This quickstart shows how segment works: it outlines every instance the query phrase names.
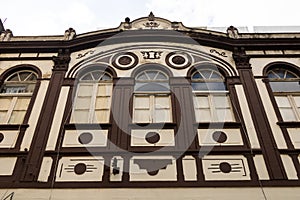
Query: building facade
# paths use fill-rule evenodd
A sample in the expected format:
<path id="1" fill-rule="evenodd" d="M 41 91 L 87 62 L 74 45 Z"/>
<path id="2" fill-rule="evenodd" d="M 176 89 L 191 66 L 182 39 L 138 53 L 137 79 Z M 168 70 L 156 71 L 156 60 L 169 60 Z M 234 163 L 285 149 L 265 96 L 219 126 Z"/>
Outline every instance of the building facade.
<path id="1" fill-rule="evenodd" d="M 71 27 L 61 36 L 48 36 L 28 37 L 14 36 L 10 30 L 3 30 L 0 38 L 0 199 L 192 199 L 300 199 L 300 166 L 299 162 L 300 144 L 300 33 L 274 33 L 270 34 L 248 33 L 239 33 L 235 27 L 229 27 L 226 33 L 216 32 L 198 28 L 189 28 L 178 22 L 173 22 L 156 17 L 151 12 L 149 16 L 132 21 L 128 18 L 117 28 L 92 32 L 77 35 Z"/>

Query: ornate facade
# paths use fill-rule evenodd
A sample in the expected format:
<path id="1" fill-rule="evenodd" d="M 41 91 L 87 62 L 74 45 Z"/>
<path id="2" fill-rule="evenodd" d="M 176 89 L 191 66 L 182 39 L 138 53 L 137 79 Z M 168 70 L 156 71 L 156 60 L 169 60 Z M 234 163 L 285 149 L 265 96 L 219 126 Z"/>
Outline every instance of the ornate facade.
<path id="1" fill-rule="evenodd" d="M 13 36 L 10 30 L 2 31 L 0 41 L 0 193 L 1 199 L 91 199 L 151 199 L 153 195 L 157 199 L 242 199 L 298 199 L 300 192 L 300 166 L 299 162 L 300 144 L 300 33 L 257 34 L 241 33 L 234 27 L 229 27 L 226 33 L 186 27 L 181 23 L 157 18 L 151 12 L 149 16 L 132 21 L 128 18 L 117 28 L 86 33 L 77 35 L 74 29 L 70 28 L 61 36 L 49 36 L 29 37 Z"/>

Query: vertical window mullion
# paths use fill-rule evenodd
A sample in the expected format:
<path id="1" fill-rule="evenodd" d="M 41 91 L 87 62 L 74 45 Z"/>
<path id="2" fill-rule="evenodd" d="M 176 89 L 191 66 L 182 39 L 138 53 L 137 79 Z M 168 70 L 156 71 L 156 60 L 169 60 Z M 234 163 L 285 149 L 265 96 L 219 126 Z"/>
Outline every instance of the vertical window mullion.
<path id="1" fill-rule="evenodd" d="M 213 102 L 213 96 L 212 94 L 208 94 L 208 98 L 210 110 L 212 121 L 216 122 L 217 120 L 218 122 L 216 111 L 216 109 Z"/>
<path id="2" fill-rule="evenodd" d="M 8 110 L 6 117 L 4 121 L 6 122 L 4 123 L 8 123 L 11 117 L 14 110 L 14 108 L 17 102 L 18 97 L 14 96 L 12 99 L 12 101 Z"/>
<path id="3" fill-rule="evenodd" d="M 89 116 L 88 121 L 89 123 L 93 123 L 94 119 L 95 111 L 95 106 L 97 95 L 97 91 L 99 83 L 94 83 L 93 86 L 93 90 L 91 98 L 91 101 L 89 109 Z"/>
<path id="4" fill-rule="evenodd" d="M 150 99 L 149 111 L 149 115 L 150 119 L 149 121 L 152 123 L 156 122 L 155 117 L 155 96 L 153 95 L 149 95 Z"/>
<path id="5" fill-rule="evenodd" d="M 289 94 L 288 97 L 288 99 L 292 107 L 292 109 L 298 121 L 300 120 L 300 116 L 298 110 L 298 108 L 294 99 L 294 96 L 291 94 Z"/>

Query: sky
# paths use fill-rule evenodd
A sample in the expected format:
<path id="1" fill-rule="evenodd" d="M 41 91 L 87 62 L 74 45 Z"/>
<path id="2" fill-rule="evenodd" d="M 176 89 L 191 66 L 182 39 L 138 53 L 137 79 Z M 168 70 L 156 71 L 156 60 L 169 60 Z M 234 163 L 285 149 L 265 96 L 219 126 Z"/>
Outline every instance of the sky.
<path id="1" fill-rule="evenodd" d="M 178 21 L 189 27 L 227 27 L 231 25 L 238 27 L 245 26 L 251 31 L 252 27 L 257 26 L 300 26 L 300 0 L 286 0 L 282 1 L 274 0 L 253 0 L 249 1 L 227 0 L 53 0 L 49 1 L 37 0 L 4 0 L 0 2 L 0 17 L 4 23 L 4 28 L 12 30 L 14 36 L 53 35 L 62 35 L 66 29 L 71 27 L 75 29 L 77 34 L 85 33 L 102 29 L 118 27 L 127 16 L 132 20 L 142 17 L 148 16 L 151 10 L 155 16 L 165 18 L 171 21 Z"/>

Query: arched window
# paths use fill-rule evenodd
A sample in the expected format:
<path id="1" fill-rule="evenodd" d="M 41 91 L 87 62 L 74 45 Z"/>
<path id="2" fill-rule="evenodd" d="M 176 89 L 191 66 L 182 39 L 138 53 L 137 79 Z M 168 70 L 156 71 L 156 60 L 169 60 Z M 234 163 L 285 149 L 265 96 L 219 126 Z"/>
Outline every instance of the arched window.
<path id="1" fill-rule="evenodd" d="M 30 70 L 22 70 L 14 73 L 7 77 L 4 81 L 3 85 L 1 86 L 0 97 L 0 124 L 22 124 L 25 115 L 33 92 L 36 84 L 37 78 L 37 74 Z"/>
<path id="2" fill-rule="evenodd" d="M 267 75 L 269 80 L 269 83 L 271 88 L 282 118 L 285 121 L 300 121 L 300 87 L 299 82 L 300 78 L 296 73 L 290 70 L 283 66 L 277 66 L 267 71 Z"/>
<path id="3" fill-rule="evenodd" d="M 226 88 L 225 79 L 223 75 L 216 69 L 202 67 L 204 68 L 199 68 L 192 73 L 191 79 L 191 83 L 194 95 L 194 102 L 196 121 L 199 122 L 220 122 L 233 121 L 234 119 L 232 111 L 228 92 Z"/>
<path id="4" fill-rule="evenodd" d="M 162 71 L 158 70 L 145 70 L 136 75 L 135 81 L 135 86 L 134 91 L 135 89 L 134 100 L 133 121 L 137 123 L 153 123 L 170 122 L 172 121 L 171 104 L 170 92 L 169 79 L 168 75 Z"/>
<path id="5" fill-rule="evenodd" d="M 80 76 L 78 86 L 77 84 L 76 96 L 74 102 L 73 110 L 71 119 L 71 123 L 107 123 L 109 122 L 111 102 L 112 89 L 113 85 L 112 79 L 112 75 L 105 71 L 101 70 L 94 70 L 86 73 Z"/>

